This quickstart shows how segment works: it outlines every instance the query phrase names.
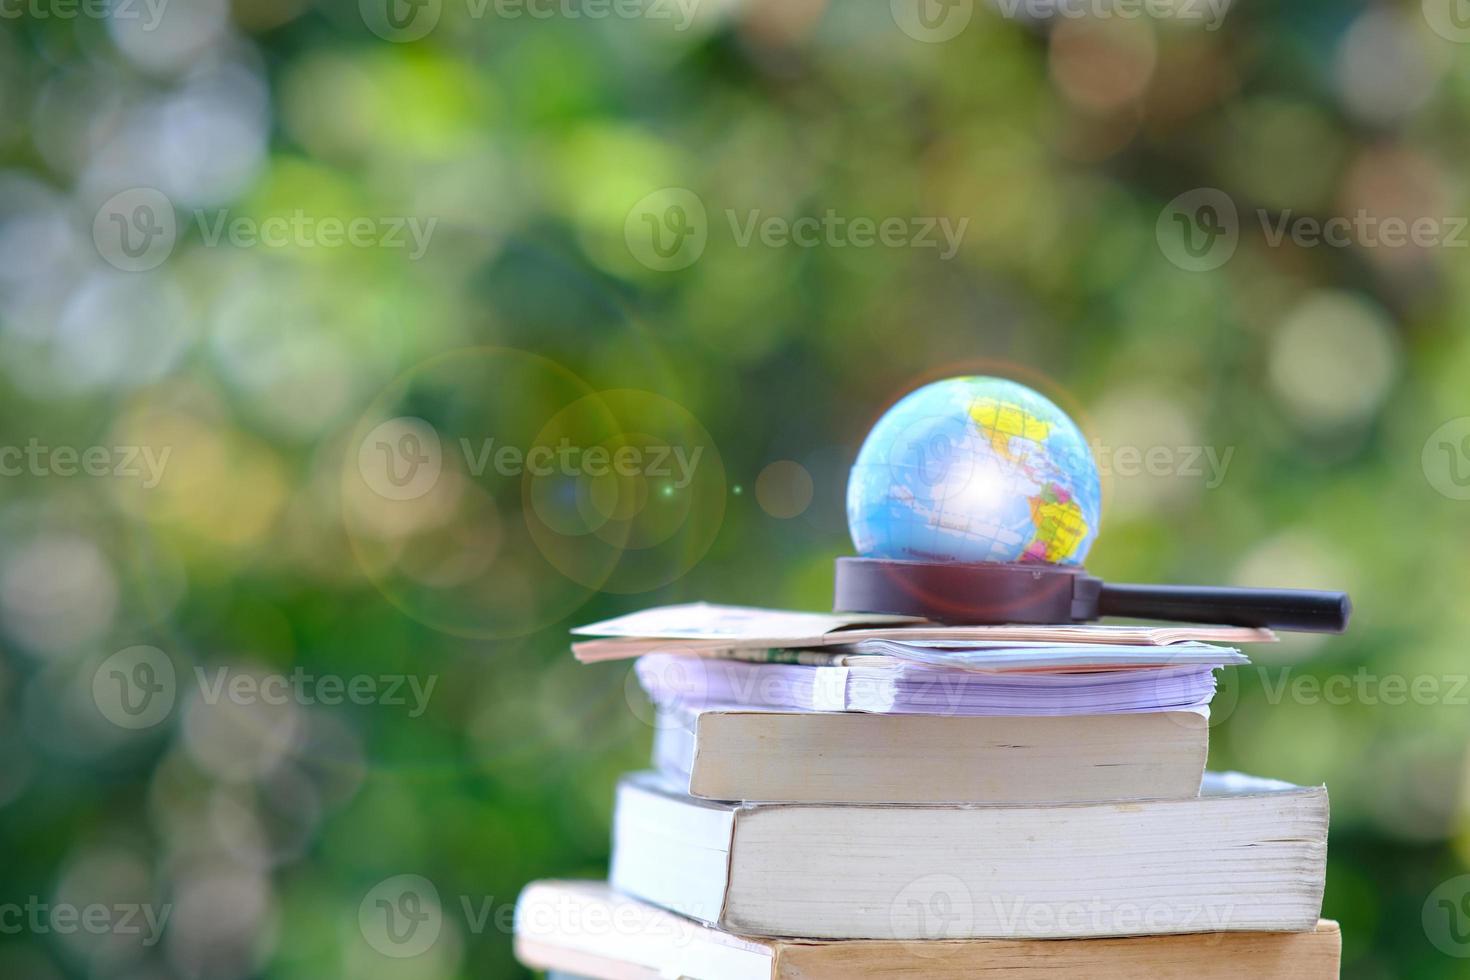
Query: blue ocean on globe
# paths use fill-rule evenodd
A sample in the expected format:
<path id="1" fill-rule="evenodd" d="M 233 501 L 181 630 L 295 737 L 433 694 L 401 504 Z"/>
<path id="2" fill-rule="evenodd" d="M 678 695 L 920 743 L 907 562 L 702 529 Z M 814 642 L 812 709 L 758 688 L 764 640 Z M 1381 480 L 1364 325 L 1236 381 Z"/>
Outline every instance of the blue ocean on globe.
<path id="1" fill-rule="evenodd" d="M 1088 444 L 1076 424 L 1051 401 L 1026 386 L 1001 378 L 968 375 L 935 382 L 911 392 L 885 413 L 866 438 L 848 480 L 847 513 L 854 546 L 863 557 L 962 562 L 1036 562 L 1080 565 L 1095 539 L 1100 522 L 1101 494 L 1097 467 Z"/>

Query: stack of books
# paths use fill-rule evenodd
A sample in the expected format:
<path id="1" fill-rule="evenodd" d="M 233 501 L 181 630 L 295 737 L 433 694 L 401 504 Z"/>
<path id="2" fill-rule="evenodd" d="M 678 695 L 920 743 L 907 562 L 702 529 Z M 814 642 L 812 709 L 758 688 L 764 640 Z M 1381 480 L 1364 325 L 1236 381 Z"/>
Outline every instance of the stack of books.
<path id="1" fill-rule="evenodd" d="M 658 709 L 652 771 L 630 774 L 617 787 L 610 882 L 537 882 L 525 889 L 516 908 L 516 951 L 526 965 L 564 976 L 708 978 L 974 977 L 1044 979 L 1056 977 L 1336 978 L 1340 946 L 1336 924 L 1320 919 L 1329 806 L 1325 789 L 1205 769 L 1216 670 L 1248 662 L 1235 645 L 1272 639 L 1270 632 L 1236 627 L 940 626 L 892 617 L 830 615 L 691 605 L 652 610 L 583 628 L 573 651 L 587 662 L 637 657 L 637 678 Z"/>

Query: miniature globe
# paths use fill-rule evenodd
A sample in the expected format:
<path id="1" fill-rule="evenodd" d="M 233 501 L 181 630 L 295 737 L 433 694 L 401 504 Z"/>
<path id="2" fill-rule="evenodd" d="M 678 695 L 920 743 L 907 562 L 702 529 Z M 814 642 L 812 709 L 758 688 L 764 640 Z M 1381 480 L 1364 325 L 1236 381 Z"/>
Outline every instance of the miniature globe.
<path id="1" fill-rule="evenodd" d="M 862 557 L 934 561 L 1082 563 L 1096 535 L 1100 518 L 1100 482 L 1093 455 L 1077 425 L 1050 400 L 1021 384 L 995 377 L 969 376 L 937 381 L 911 392 L 886 412 L 867 436 L 850 475 L 847 499 L 848 522 L 855 547 Z"/>

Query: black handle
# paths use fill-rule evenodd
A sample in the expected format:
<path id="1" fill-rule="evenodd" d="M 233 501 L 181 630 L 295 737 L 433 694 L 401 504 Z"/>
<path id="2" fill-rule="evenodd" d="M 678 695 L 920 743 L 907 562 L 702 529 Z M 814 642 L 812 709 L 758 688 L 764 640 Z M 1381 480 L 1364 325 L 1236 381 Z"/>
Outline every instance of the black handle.
<path id="1" fill-rule="evenodd" d="M 1345 593 L 1319 591 L 1121 584 L 1103 583 L 1098 599 L 1099 615 L 1260 627 L 1312 632 L 1341 633 L 1346 627 L 1351 611 L 1351 601 Z"/>

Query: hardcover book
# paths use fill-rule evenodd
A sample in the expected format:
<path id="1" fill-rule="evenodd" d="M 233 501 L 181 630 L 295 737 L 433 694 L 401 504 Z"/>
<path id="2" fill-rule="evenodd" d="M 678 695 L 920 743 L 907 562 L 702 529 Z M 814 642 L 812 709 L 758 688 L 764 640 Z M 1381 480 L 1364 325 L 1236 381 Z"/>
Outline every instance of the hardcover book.
<path id="1" fill-rule="evenodd" d="M 672 711 L 661 714 L 654 741 L 654 766 L 694 797 L 716 800 L 828 803 L 1051 803 L 1197 796 L 1207 763 L 1209 728 L 1204 710 L 1034 717 L 937 716 L 755 710 L 734 708 Z"/>
<path id="2" fill-rule="evenodd" d="M 515 931 L 516 955 L 528 966 L 562 976 L 606 980 L 658 980 L 675 977 L 697 980 L 855 980 L 904 977 L 938 980 L 1068 980 L 1132 980 L 1143 977 L 1155 980 L 1334 980 L 1338 975 L 1341 940 L 1336 922 L 1320 920 L 1309 931 L 1294 933 L 1236 932 L 1036 942 L 1004 939 L 942 940 L 931 942 L 749 938 L 719 931 L 613 891 L 605 883 L 543 881 L 527 886 L 517 905 Z"/>
<path id="3" fill-rule="evenodd" d="M 745 935 L 845 939 L 1073 938 L 1229 931 L 1310 931 L 1319 917 L 1325 876 L 1328 811 L 1327 791 L 1234 774 L 1209 774 L 1199 797 L 1128 802 L 987 806 L 721 803 L 693 798 L 659 775 L 646 772 L 621 781 L 615 809 L 611 882 L 616 889 L 729 932 Z"/>

